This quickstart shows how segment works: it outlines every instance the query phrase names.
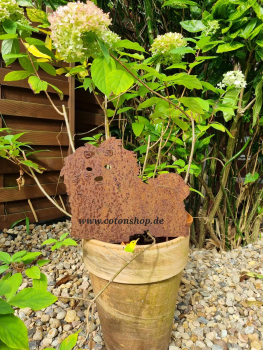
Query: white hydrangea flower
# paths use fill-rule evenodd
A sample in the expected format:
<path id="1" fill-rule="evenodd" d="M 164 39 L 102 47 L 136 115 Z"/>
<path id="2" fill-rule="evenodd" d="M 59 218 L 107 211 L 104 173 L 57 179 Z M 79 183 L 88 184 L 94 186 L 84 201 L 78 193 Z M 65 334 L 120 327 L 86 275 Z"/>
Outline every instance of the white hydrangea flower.
<path id="1" fill-rule="evenodd" d="M 174 63 L 178 63 L 181 62 L 182 55 L 176 54 L 171 53 L 170 51 L 179 47 L 184 47 L 188 44 L 182 35 L 183 34 L 177 33 L 170 33 L 172 32 L 162 35 L 158 35 L 156 39 L 154 41 L 150 49 L 150 52 L 151 50 L 153 56 L 160 55 L 163 57 L 161 59 L 164 64 Z"/>
<path id="2" fill-rule="evenodd" d="M 223 81 L 216 85 L 221 89 L 222 89 L 226 87 L 230 87 L 230 86 L 234 87 L 238 89 L 245 88 L 247 84 L 245 80 L 245 78 L 244 74 L 240 71 L 236 70 L 238 71 L 230 71 L 224 74 L 223 77 Z"/>

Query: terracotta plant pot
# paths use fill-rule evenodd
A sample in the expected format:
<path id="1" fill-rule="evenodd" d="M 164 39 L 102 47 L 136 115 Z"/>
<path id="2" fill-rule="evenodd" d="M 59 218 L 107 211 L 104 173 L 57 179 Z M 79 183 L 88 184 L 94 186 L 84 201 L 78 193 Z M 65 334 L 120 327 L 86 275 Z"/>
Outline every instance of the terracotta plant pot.
<path id="1" fill-rule="evenodd" d="M 189 237 L 179 237 L 169 241 L 157 244 L 146 251 L 124 269 L 96 301 L 106 347 L 107 350 L 168 350 L 177 296 L 182 271 L 186 265 L 188 259 L 189 241 Z M 126 262 L 122 259 L 129 260 L 132 255 L 124 251 L 123 246 L 101 242 L 96 240 L 83 240 L 84 262 L 90 273 L 91 281 L 95 295 L 99 293 L 107 283 Z M 145 248 L 145 246 L 136 246 L 135 253 Z M 193 218 L 189 215 L 187 223 L 190 227 Z M 113 252 L 119 256 L 114 255 Z"/>

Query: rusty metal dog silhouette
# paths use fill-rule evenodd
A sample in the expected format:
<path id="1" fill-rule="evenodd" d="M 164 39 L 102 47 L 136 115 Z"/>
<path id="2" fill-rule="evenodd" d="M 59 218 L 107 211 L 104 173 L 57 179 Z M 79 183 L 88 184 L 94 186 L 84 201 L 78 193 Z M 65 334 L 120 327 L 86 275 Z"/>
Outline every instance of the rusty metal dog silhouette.
<path id="1" fill-rule="evenodd" d="M 140 234 L 146 231 L 156 237 L 169 237 L 188 236 L 189 229 L 186 224 L 187 216 L 183 201 L 189 194 L 189 188 L 180 176 L 174 173 L 163 174 L 154 179 L 150 179 L 146 185 L 139 177 L 139 168 L 135 153 L 122 148 L 122 141 L 114 138 L 110 138 L 102 143 L 98 148 L 89 144 L 77 149 L 75 153 L 65 158 L 65 164 L 60 174 L 63 176 L 70 202 L 72 217 L 72 236 L 87 239 L 95 238 L 102 241 L 111 242 L 129 241 L 129 237 L 134 234 Z"/>

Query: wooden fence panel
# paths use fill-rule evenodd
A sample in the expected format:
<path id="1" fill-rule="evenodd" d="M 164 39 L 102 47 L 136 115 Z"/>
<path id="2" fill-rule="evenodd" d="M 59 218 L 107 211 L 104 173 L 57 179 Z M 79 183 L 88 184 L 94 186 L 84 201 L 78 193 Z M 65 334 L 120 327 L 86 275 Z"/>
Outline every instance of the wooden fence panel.
<path id="1" fill-rule="evenodd" d="M 13 63 L 10 67 L 5 67 L 4 61 L 0 61 L 0 112 L 4 119 L 0 119 L 0 127 L 3 127 L 3 120 L 4 120 L 7 126 L 12 129 L 12 134 L 25 133 L 19 140 L 30 143 L 31 147 L 36 151 L 43 150 L 45 151 L 31 155 L 29 159 L 46 169 L 42 174 L 38 174 L 39 181 L 50 196 L 56 199 L 56 200 L 62 206 L 61 199 L 68 210 L 66 193 L 62 178 L 59 175 L 63 164 L 63 160 L 70 152 L 69 141 L 65 126 L 64 117 L 57 113 L 51 105 L 44 93 L 34 94 L 26 80 L 11 82 L 5 82 L 4 77 L 7 73 L 13 70 L 21 70 L 17 63 Z M 19 190 L 17 186 L 16 180 L 19 176 L 19 167 L 7 160 L 0 158 L 0 231 L 4 228 L 9 228 L 11 223 L 28 216 L 31 223 L 35 222 L 34 216 L 29 205 L 28 200 L 30 199 L 39 221 L 55 219 L 64 215 L 47 199 L 31 177 L 25 175 L 25 185 Z M 70 123 L 71 131 L 74 132 L 75 128 L 75 122 L 74 79 L 60 76 L 54 77 L 48 76 L 45 72 L 40 70 L 40 76 L 45 80 L 59 88 L 64 94 L 64 98 L 62 102 L 53 89 L 49 87 L 48 91 L 55 105 L 61 110 L 62 103 L 66 108 Z"/>

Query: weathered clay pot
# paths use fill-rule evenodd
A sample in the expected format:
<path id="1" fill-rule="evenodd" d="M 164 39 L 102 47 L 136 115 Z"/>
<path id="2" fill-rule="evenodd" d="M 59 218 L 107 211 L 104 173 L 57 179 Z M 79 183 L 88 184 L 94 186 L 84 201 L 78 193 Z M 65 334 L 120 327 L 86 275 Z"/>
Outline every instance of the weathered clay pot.
<path id="1" fill-rule="evenodd" d="M 164 350 L 168 349 L 181 274 L 187 262 L 189 245 L 189 236 L 176 238 L 172 240 L 154 245 L 135 260 L 123 270 L 96 301 L 106 347 L 107 350 Z M 107 283 L 126 262 L 122 259 L 129 260 L 132 254 L 124 251 L 123 246 L 101 242 L 96 240 L 83 240 L 84 262 L 90 274 L 92 284 L 95 295 L 99 293 Z M 137 246 L 134 253 L 137 253 L 146 246 Z M 189 215 L 187 223 L 190 227 L 193 218 Z M 113 252 L 121 257 L 116 256 Z"/>

